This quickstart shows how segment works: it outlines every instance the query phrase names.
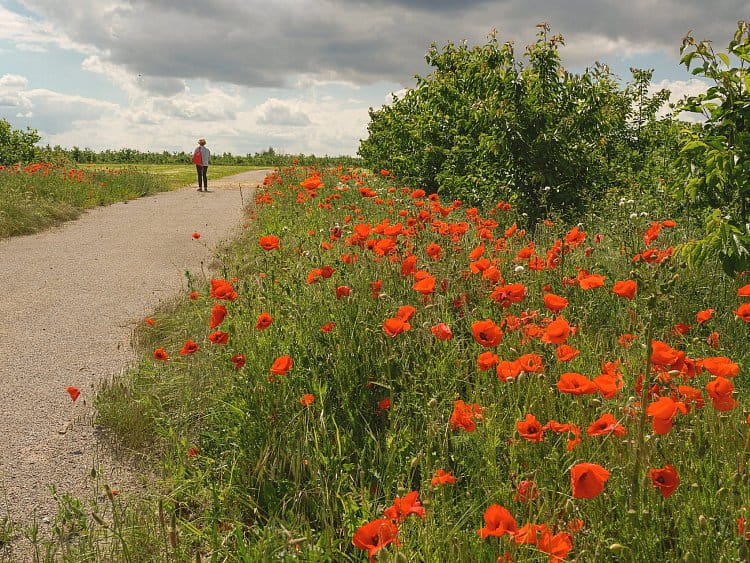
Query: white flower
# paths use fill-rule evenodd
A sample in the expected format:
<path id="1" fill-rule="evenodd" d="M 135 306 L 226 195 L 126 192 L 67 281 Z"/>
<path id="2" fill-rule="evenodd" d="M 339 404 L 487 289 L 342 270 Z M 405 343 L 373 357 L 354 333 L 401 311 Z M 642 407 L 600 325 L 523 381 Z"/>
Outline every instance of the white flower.
<path id="1" fill-rule="evenodd" d="M 636 219 L 638 216 L 638 214 L 636 213 L 631 213 L 629 216 L 630 219 Z"/>
<path id="2" fill-rule="evenodd" d="M 517 265 L 514 269 L 515 272 L 518 273 L 522 272 L 526 269 L 521 265 Z"/>
<path id="3" fill-rule="evenodd" d="M 640 214 L 640 216 L 644 217 L 648 217 L 649 214 L 647 212 L 643 211 Z"/>
<path id="4" fill-rule="evenodd" d="M 635 203 L 633 199 L 628 199 L 626 203 L 630 205 L 634 204 Z"/>

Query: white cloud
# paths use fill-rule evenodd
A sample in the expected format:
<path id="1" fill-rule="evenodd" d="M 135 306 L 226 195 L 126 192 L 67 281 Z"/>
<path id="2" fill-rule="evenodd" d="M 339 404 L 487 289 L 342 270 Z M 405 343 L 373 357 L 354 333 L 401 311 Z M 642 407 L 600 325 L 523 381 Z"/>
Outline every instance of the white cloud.
<path id="1" fill-rule="evenodd" d="M 291 102 L 271 98 L 256 108 L 257 115 L 256 122 L 261 125 L 275 125 L 297 127 L 305 126 L 310 124 L 311 120 L 307 113 L 299 109 L 299 103 Z"/>
<path id="2" fill-rule="evenodd" d="M 686 97 L 699 95 L 705 93 L 708 88 L 708 83 L 702 80 L 695 78 L 687 80 L 663 80 L 657 83 L 652 84 L 648 92 L 652 94 L 663 89 L 670 90 L 670 97 L 667 104 L 661 109 L 658 115 L 661 117 L 673 111 L 668 105 L 673 106 Z M 699 122 L 704 120 L 702 114 L 684 112 L 679 115 L 679 119 L 684 121 Z"/>

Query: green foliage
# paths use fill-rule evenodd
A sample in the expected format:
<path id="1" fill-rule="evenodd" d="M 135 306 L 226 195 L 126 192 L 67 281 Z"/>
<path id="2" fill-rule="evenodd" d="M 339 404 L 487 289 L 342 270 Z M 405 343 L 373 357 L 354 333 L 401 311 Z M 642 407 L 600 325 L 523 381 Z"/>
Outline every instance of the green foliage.
<path id="1" fill-rule="evenodd" d="M 557 46 L 564 43 L 560 36 L 549 36 L 549 26 L 541 23 L 537 41 L 527 48 L 524 61 L 517 59 L 512 43 L 500 44 L 493 32 L 487 44 L 470 48 L 464 43 L 447 45 L 441 50 L 433 44 L 426 60 L 435 70 L 427 78 L 418 78 L 416 87 L 379 110 L 370 110 L 369 138 L 361 142 L 359 153 L 371 166 L 387 168 L 405 181 L 451 197 L 474 202 L 502 199 L 512 200 L 535 221 L 551 209 L 571 217 L 578 216 L 589 203 L 599 200 L 616 181 L 612 170 L 623 166 L 623 146 L 633 147 L 626 163 L 644 163 L 656 138 L 667 129 L 654 127 L 656 112 L 669 94 L 665 91 L 646 97 L 651 72 L 634 70 L 635 84 L 622 92 L 606 66 L 598 64 L 579 75 L 567 72 L 562 66 Z"/>
<path id="2" fill-rule="evenodd" d="M 715 253 L 720 257 L 724 270 L 730 275 L 750 269 L 750 182 L 750 70 L 750 23 L 741 20 L 726 52 L 715 52 L 709 41 L 696 41 L 689 33 L 683 41 L 681 62 L 688 68 L 697 63 L 692 73 L 712 80 L 714 84 L 703 94 L 687 98 L 680 107 L 683 112 L 701 112 L 706 120 L 703 125 L 684 128 L 681 146 L 681 159 L 688 171 L 676 192 L 706 214 L 704 237 L 684 245 L 680 253 L 690 264 L 699 265 L 709 256 Z"/>
<path id="3" fill-rule="evenodd" d="M 35 130 L 29 129 L 25 131 L 14 129 L 6 119 L 0 119 L 0 165 L 12 165 L 18 163 L 26 164 L 35 158 L 36 150 L 35 144 L 40 140 L 40 136 Z"/>

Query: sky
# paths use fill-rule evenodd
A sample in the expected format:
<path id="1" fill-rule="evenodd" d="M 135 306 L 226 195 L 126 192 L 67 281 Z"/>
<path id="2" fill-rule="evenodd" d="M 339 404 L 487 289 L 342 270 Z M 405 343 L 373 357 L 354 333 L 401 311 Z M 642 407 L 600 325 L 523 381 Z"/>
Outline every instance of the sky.
<path id="1" fill-rule="evenodd" d="M 127 148 L 156 151 L 191 151 L 198 137 L 204 137 L 214 153 L 248 154 L 271 148 L 286 154 L 355 155 L 361 139 L 367 137 L 368 110 L 391 102 L 393 94 L 416 85 L 414 76 L 430 74 L 424 58 L 432 42 L 438 45 L 465 40 L 471 45 L 483 44 L 493 29 L 501 42 L 513 41 L 519 54 L 534 40 L 537 23 L 544 21 L 566 40 L 560 54 L 567 69 L 579 73 L 599 60 L 625 81 L 630 77 L 629 67 L 654 69 L 654 88 L 670 88 L 675 99 L 702 91 L 707 87 L 679 65 L 679 47 L 688 30 L 697 39 L 711 39 L 719 50 L 725 48 L 740 19 L 750 19 L 748 0 L 516 0 L 261 0 L 0 0 L 0 116 L 17 128 L 31 127 L 40 133 L 43 144 L 85 147 L 97 150 Z"/>

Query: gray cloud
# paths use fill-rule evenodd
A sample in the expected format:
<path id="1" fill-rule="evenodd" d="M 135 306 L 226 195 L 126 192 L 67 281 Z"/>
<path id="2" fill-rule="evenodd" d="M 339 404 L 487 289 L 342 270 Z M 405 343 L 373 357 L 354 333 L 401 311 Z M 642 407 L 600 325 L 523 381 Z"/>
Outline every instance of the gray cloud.
<path id="1" fill-rule="evenodd" d="M 725 0 L 712 6 L 702 0 L 663 0 L 658 3 L 648 0 L 569 0 L 563 3 L 540 0 L 471 1 L 460 3 L 447 0 L 301 1 L 217 0 L 209 3 L 190 0 L 138 0 L 102 3 L 97 0 L 80 0 L 74 3 L 60 3 L 56 0 L 25 0 L 26 4 L 66 33 L 72 43 L 91 45 L 107 60 L 145 77 L 144 85 L 160 95 L 176 91 L 179 80 L 202 78 L 241 85 L 262 87 L 290 85 L 301 73 L 364 84 L 383 80 L 412 85 L 412 74 L 427 72 L 423 57 L 431 42 L 442 43 L 466 39 L 471 43 L 483 42 L 492 28 L 498 28 L 500 41 L 513 40 L 522 45 L 534 40 L 535 24 L 544 19 L 553 26 L 553 33 L 562 33 L 570 46 L 568 63 L 586 64 L 639 50 L 660 50 L 677 58 L 681 37 L 692 28 L 698 38 L 709 37 L 724 45 L 740 17 L 750 17 L 746 0 Z M 152 77 L 160 77 L 167 82 L 152 82 Z"/>
<path id="2" fill-rule="evenodd" d="M 308 115 L 302 111 L 296 110 L 288 105 L 280 101 L 272 101 L 264 103 L 257 119 L 257 123 L 263 125 L 273 125 L 292 126 L 296 127 L 308 125 L 312 122 Z"/>

